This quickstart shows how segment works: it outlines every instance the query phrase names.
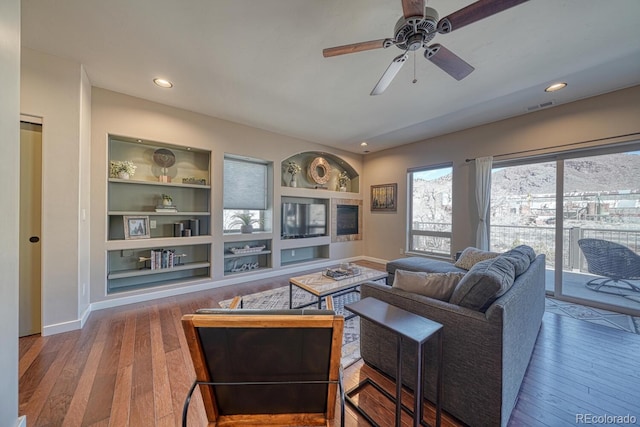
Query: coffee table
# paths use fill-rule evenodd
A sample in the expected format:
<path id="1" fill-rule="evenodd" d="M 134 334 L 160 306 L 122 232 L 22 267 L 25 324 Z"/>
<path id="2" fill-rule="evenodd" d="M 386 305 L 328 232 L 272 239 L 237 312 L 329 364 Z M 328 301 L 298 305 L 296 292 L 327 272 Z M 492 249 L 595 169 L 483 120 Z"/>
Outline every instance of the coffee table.
<path id="1" fill-rule="evenodd" d="M 358 288 L 363 282 L 382 279 L 388 276 L 387 272 L 359 266 L 360 274 L 358 275 L 336 280 L 326 276 L 321 272 L 317 272 L 305 275 L 289 278 L 289 308 L 301 308 L 308 307 L 316 304 L 316 301 L 296 307 L 292 307 L 292 301 L 293 285 L 317 297 L 317 303 L 318 308 L 322 309 L 322 299 L 327 296 L 338 296 L 353 292 L 359 292 Z M 347 319 L 354 316 L 346 316 Z"/>

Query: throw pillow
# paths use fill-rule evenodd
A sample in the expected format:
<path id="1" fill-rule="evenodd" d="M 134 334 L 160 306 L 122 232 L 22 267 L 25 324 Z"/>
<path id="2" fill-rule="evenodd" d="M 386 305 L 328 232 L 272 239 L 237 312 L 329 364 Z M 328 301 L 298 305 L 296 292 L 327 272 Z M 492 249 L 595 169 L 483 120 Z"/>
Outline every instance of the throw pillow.
<path id="1" fill-rule="evenodd" d="M 458 284 L 453 293 L 449 302 L 464 307 L 483 312 L 485 312 L 494 301 L 507 292 L 514 283 L 515 275 L 515 269 L 512 263 L 505 258 L 501 257 L 481 261 L 474 265 Z"/>
<path id="2" fill-rule="evenodd" d="M 454 265 L 457 267 L 469 270 L 477 263 L 481 261 L 497 257 L 499 253 L 481 250 L 473 247 L 469 247 L 464 250 L 459 258 Z"/>
<path id="3" fill-rule="evenodd" d="M 526 271 L 529 267 L 531 262 L 535 259 L 535 253 L 531 247 L 525 245 L 521 245 L 506 252 L 499 256 L 506 258 L 514 265 L 516 277 L 520 275 Z"/>
<path id="4" fill-rule="evenodd" d="M 459 281 L 464 277 L 464 273 L 456 273 L 452 272 L 442 273 L 437 273 L 415 272 L 403 270 L 396 270 L 393 287 L 432 298 L 448 302 Z"/>

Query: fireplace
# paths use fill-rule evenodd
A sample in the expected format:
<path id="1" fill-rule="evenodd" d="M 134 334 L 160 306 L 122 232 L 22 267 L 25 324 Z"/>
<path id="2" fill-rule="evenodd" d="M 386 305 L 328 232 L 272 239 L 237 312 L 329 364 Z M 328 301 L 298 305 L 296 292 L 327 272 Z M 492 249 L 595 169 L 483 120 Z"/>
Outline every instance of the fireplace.
<path id="1" fill-rule="evenodd" d="M 344 205 L 338 204 L 336 212 L 336 235 L 338 236 L 355 235 L 359 233 L 359 225 L 358 221 L 359 215 L 359 205 Z"/>

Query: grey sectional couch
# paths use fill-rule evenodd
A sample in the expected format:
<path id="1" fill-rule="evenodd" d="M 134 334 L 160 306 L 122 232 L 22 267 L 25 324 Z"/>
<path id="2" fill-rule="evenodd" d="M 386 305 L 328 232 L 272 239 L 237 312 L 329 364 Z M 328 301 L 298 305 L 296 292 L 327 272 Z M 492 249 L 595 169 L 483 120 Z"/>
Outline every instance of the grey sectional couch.
<path id="1" fill-rule="evenodd" d="M 465 423 L 474 426 L 506 426 L 514 405 L 535 344 L 545 307 L 545 260 L 544 255 L 539 255 L 532 261 L 527 269 L 513 280 L 513 285 L 485 309 L 477 310 L 420 295 L 385 285 L 369 282 L 361 285 L 361 298 L 373 297 L 438 322 L 444 325 L 444 378 L 443 409 Z M 361 353 L 364 361 L 395 378 L 396 363 L 395 338 L 387 331 L 365 320 L 361 320 Z M 429 342 L 426 350 L 425 397 L 433 402 L 435 398 L 435 345 Z M 403 366 L 403 383 L 414 390 L 415 347 L 405 342 Z M 429 262 L 410 261 L 414 267 L 412 271 L 463 271 L 449 263 L 424 260 Z"/>

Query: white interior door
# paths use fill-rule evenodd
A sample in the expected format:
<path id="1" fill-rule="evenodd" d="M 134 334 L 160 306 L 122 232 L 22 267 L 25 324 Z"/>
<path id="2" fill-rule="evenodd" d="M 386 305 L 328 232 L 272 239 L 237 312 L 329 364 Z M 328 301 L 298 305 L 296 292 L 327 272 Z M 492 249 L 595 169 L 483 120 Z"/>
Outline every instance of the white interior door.
<path id="1" fill-rule="evenodd" d="M 31 335 L 41 332 L 41 245 L 40 241 L 41 229 L 42 161 L 42 125 L 30 123 L 21 122 L 20 189 L 20 210 L 19 233 L 20 237 L 19 254 L 19 336 Z"/>

